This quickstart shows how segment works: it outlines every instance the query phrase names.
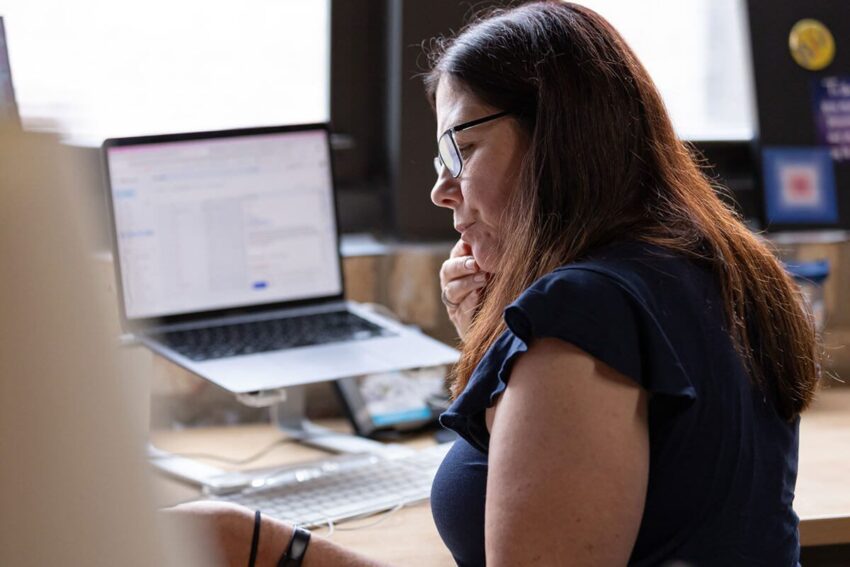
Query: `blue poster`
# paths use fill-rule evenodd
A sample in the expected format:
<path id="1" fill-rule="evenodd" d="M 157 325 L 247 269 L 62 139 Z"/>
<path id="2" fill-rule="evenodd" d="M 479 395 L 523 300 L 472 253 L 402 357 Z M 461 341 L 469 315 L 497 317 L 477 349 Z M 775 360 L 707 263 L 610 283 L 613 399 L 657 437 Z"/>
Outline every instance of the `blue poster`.
<path id="1" fill-rule="evenodd" d="M 829 224 L 838 222 L 838 217 L 834 165 L 829 148 L 790 147 L 769 147 L 762 150 L 762 161 L 767 219 L 769 223 Z"/>
<path id="2" fill-rule="evenodd" d="M 842 77 L 832 76 L 818 78 L 813 81 L 813 92 L 814 114 L 817 129 L 819 144 L 829 146 L 832 158 L 837 161 L 850 161 L 850 77 Z"/>

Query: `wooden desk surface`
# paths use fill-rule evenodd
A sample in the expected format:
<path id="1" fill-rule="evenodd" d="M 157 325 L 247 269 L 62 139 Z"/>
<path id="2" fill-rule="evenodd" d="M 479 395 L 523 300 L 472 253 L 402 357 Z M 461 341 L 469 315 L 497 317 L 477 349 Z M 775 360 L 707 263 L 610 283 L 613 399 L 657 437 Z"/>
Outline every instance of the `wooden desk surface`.
<path id="1" fill-rule="evenodd" d="M 329 538 L 344 546 L 393 565 L 417 567 L 455 566 L 454 561 L 439 536 L 431 515 L 429 503 L 426 501 L 408 506 L 384 516 L 379 515 L 345 522 L 337 526 Z M 151 440 L 158 448 L 179 453 L 208 453 L 239 459 L 256 453 L 278 440 L 282 442 L 262 458 L 250 463 L 250 469 L 329 457 L 328 453 L 287 442 L 283 434 L 270 425 L 251 425 L 247 426 L 195 429 L 152 433 Z M 157 506 L 166 506 L 198 498 L 199 490 L 191 485 L 157 475 Z M 423 447 L 433 443 L 431 436 L 422 436 L 408 442 L 412 447 Z M 339 430 L 347 429 L 347 423 L 342 420 L 321 420 L 321 424 Z M 234 469 L 212 460 L 203 462 L 225 469 Z M 328 527 L 310 530 L 327 537 Z"/>
<path id="2" fill-rule="evenodd" d="M 850 543 L 850 388 L 834 388 L 820 394 L 813 408 L 804 415 L 801 428 L 800 461 L 795 503 L 795 508 L 801 519 L 800 529 L 802 545 L 808 546 Z M 330 536 L 334 541 L 372 557 L 397 565 L 418 566 L 453 566 L 454 562 L 438 535 L 426 501 L 397 511 L 383 518 L 379 516 L 344 523 Z M 284 435 L 268 425 L 254 425 L 151 433 L 152 440 L 159 448 L 180 453 L 208 453 L 236 458 L 251 455 L 280 439 L 280 444 L 263 457 L 249 464 L 253 468 L 321 458 L 325 453 L 285 441 Z M 165 506 L 196 498 L 199 493 L 194 487 L 158 476 L 158 505 Z M 412 446 L 424 446 L 432 442 L 427 436 L 410 441 Z M 317 532 L 327 536 L 328 528 L 319 528 Z M 340 420 L 331 426 L 345 428 Z M 229 468 L 217 462 L 209 461 L 212 465 Z"/>
<path id="3" fill-rule="evenodd" d="M 798 478 L 796 488 L 795 508 L 801 520 L 800 530 L 802 546 L 842 544 L 850 543 L 850 387 L 835 387 L 821 392 L 812 408 L 802 415 Z"/>

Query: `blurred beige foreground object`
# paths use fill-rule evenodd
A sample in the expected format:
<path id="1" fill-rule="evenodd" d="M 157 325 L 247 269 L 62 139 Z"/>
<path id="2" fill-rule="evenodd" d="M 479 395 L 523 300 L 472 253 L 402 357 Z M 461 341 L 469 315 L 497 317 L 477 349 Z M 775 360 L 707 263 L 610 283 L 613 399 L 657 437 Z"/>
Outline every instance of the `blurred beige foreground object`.
<path id="1" fill-rule="evenodd" d="M 45 566 L 125 566 L 212 565 L 196 559 L 196 539 L 175 531 L 175 526 L 157 528 L 148 467 L 143 455 L 147 428 L 138 407 L 146 407 L 148 391 L 139 388 L 117 358 L 117 338 L 109 335 L 108 318 L 98 300 L 87 236 L 92 223 L 85 201 L 95 195 L 96 172 L 82 170 L 70 161 L 69 153 L 51 136 L 24 133 L 0 127 L 0 565 L 12 567 Z"/>

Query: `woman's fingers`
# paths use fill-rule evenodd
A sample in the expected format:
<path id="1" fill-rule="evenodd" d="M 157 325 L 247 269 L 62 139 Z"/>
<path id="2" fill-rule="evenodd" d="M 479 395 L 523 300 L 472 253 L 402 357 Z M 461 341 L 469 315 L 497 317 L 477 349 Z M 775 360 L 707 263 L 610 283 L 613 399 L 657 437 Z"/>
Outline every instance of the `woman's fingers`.
<path id="1" fill-rule="evenodd" d="M 450 252 L 450 258 L 462 256 L 467 256 L 472 254 L 470 245 L 461 239 L 459 239 L 455 244 Z"/>
<path id="2" fill-rule="evenodd" d="M 455 279 L 460 278 L 476 273 L 480 269 L 471 254 L 471 249 L 469 245 L 460 239 L 454 246 L 451 251 L 450 256 L 442 265 L 440 271 L 440 279 L 441 287 L 445 289 L 448 283 Z"/>
<path id="3" fill-rule="evenodd" d="M 480 301 L 480 295 L 479 288 L 477 288 L 470 292 L 459 305 L 457 309 L 459 322 L 463 324 L 464 329 L 468 328 L 468 326 L 475 309 Z"/>
<path id="4" fill-rule="evenodd" d="M 479 272 L 472 275 L 468 275 L 450 280 L 444 287 L 443 293 L 445 298 L 453 304 L 460 305 L 465 301 L 470 294 L 481 288 L 486 284 L 487 279 L 485 272 Z M 453 307 L 447 306 L 451 309 Z"/>
<path id="5" fill-rule="evenodd" d="M 463 340 L 470 325 L 476 309 L 480 301 L 481 296 L 480 287 L 469 292 L 459 304 L 456 308 L 447 308 L 450 319 L 455 327 L 459 337 Z"/>
<path id="6" fill-rule="evenodd" d="M 443 263 L 440 272 L 440 277 L 441 287 L 445 288 L 451 282 L 474 274 L 479 271 L 479 267 L 472 256 L 462 256 L 455 258 L 450 258 Z"/>
<path id="7" fill-rule="evenodd" d="M 440 280 L 443 297 L 449 317 L 457 330 L 459 336 L 463 338 L 470 323 L 481 296 L 480 289 L 486 285 L 487 279 L 486 273 L 482 272 L 473 257 L 471 247 L 466 242 L 459 240 L 452 249 L 449 258 L 442 265 L 440 271 Z"/>

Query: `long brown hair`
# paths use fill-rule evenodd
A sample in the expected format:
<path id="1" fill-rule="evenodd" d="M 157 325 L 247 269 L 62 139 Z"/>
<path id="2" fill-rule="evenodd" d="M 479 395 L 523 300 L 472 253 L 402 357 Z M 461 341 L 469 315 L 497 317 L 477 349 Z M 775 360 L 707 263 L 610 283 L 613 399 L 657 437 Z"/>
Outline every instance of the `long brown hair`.
<path id="1" fill-rule="evenodd" d="M 579 259 L 596 247 L 626 236 L 659 245 L 709 266 L 718 279 L 733 342 L 755 383 L 772 399 L 779 414 L 790 421 L 809 405 L 819 378 L 819 352 L 813 323 L 802 307 L 798 290 L 770 250 L 744 226 L 739 217 L 723 202 L 686 145 L 677 138 L 657 88 L 630 48 L 608 22 L 588 8 L 560 1 L 542 1 L 493 12 L 466 27 L 456 38 L 436 40 L 431 52 L 431 68 L 424 80 L 433 105 L 438 81 L 446 76 L 487 104 L 510 111 L 527 132 L 530 144 L 518 177 L 519 185 L 502 223 L 504 234 L 516 235 L 503 243 L 500 271 L 492 279 L 462 344 L 462 355 L 452 378 L 452 393 L 459 395 L 488 348 L 505 329 L 501 312 L 535 280 L 559 266 Z"/>

